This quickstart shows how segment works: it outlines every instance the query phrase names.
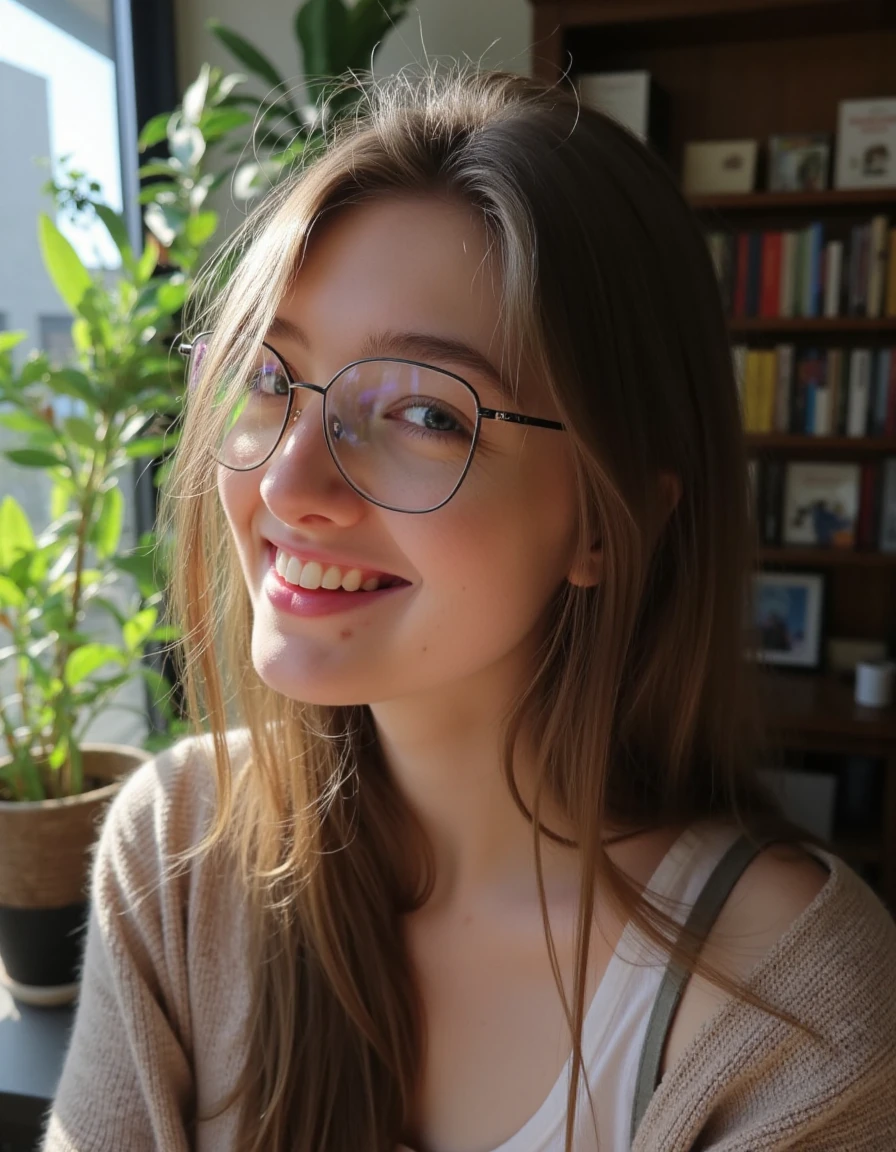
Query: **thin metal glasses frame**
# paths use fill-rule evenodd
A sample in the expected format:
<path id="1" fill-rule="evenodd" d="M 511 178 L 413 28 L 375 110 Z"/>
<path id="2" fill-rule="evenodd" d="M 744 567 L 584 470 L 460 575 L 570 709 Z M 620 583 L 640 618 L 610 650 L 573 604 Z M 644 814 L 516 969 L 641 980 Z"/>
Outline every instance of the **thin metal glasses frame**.
<path id="1" fill-rule="evenodd" d="M 346 364 L 324 386 L 293 380 L 282 356 L 269 343 L 262 341 L 262 346 L 275 357 L 282 369 L 289 388 L 289 393 L 284 421 L 271 449 L 263 459 L 247 468 L 235 468 L 230 465 L 221 464 L 232 471 L 250 472 L 266 463 L 276 451 L 293 416 L 293 394 L 299 390 L 306 390 L 321 395 L 323 402 L 321 408 L 324 437 L 331 457 L 341 476 L 359 496 L 378 507 L 408 514 L 422 514 L 438 510 L 450 501 L 459 489 L 469 470 L 478 441 L 482 419 L 492 419 L 498 421 L 559 431 L 566 431 L 563 423 L 505 410 L 484 408 L 474 387 L 462 377 L 448 370 L 419 361 L 395 357 L 371 357 L 359 359 Z M 453 489 L 440 503 L 424 509 L 414 510 L 399 508 L 376 499 L 364 491 L 348 476 L 333 447 L 327 422 L 327 393 L 335 382 L 347 371 L 362 364 L 382 362 L 404 364 L 439 373 L 459 382 L 472 396 L 476 411 L 476 421 L 467 458 L 459 478 Z M 181 342 L 176 349 L 188 362 L 196 343 L 211 338 L 212 332 L 204 332 L 197 335 L 192 342 Z"/>

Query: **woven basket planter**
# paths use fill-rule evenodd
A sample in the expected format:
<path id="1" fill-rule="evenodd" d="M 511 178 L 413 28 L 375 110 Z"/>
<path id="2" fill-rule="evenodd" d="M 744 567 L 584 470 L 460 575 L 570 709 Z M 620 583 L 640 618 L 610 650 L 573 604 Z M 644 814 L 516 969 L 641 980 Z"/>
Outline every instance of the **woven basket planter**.
<path id="1" fill-rule="evenodd" d="M 108 806 L 126 776 L 151 756 L 140 749 L 120 745 L 91 743 L 82 747 L 85 780 L 95 784 L 92 789 L 74 797 L 36 802 L 0 802 L 0 977 L 17 999 L 29 1004 L 52 1005 L 70 1002 L 76 997 L 87 910 L 87 898 L 93 845 Z"/>

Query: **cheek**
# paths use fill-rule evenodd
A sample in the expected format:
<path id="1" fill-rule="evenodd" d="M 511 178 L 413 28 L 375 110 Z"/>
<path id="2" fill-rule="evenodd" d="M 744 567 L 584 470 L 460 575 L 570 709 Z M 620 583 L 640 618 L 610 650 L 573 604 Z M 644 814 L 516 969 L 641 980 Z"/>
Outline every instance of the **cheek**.
<path id="1" fill-rule="evenodd" d="M 252 517 L 260 497 L 259 492 L 259 480 L 257 472 L 241 473 L 219 468 L 217 476 L 217 487 L 219 498 L 227 520 L 244 569 L 248 558 Z"/>

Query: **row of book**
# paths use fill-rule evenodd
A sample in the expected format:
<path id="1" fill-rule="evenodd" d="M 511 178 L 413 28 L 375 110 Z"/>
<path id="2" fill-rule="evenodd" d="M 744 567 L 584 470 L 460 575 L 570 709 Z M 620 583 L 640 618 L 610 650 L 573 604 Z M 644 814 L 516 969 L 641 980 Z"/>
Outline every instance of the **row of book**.
<path id="1" fill-rule="evenodd" d="M 707 233 L 707 241 L 717 274 L 726 310 L 733 318 L 830 318 L 843 316 L 872 318 L 896 316 L 896 232 L 886 215 L 876 215 L 869 221 L 844 230 L 841 225 L 838 237 L 826 237 L 825 223 L 816 220 L 801 230 L 745 230 L 734 232 L 715 231 Z"/>
<path id="2" fill-rule="evenodd" d="M 860 463 L 848 463 L 789 461 L 775 458 L 751 459 L 749 465 L 752 497 L 761 543 L 770 547 L 832 548 L 896 553 L 896 456 Z"/>
<path id="3" fill-rule="evenodd" d="M 859 347 L 797 348 L 793 343 L 781 343 L 770 349 L 759 349 L 740 344 L 733 346 L 734 371 L 741 403 L 745 431 L 749 433 L 775 432 L 803 435 L 861 437 L 870 436 L 896 436 L 896 347 Z"/>

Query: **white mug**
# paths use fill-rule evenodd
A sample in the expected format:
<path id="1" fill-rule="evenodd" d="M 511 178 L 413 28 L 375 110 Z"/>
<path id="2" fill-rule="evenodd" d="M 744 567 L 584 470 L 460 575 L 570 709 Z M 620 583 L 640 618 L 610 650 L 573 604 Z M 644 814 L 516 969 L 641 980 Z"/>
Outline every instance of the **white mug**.
<path id="1" fill-rule="evenodd" d="M 894 689 L 894 681 L 896 681 L 896 662 L 860 662 L 856 664 L 855 702 L 865 707 L 884 708 L 893 704 Z"/>

